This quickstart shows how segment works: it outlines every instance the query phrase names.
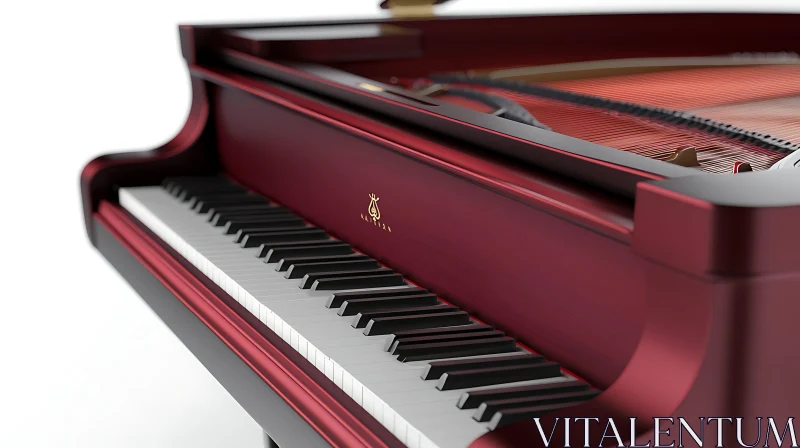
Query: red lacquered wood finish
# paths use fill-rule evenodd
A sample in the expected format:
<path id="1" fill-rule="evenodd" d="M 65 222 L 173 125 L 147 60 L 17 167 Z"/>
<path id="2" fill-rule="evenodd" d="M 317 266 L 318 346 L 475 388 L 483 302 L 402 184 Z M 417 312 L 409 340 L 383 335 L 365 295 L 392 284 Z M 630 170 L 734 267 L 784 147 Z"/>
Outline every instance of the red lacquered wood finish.
<path id="1" fill-rule="evenodd" d="M 188 122 L 178 137 L 151 152 L 100 157 L 86 167 L 80 179 L 90 237 L 93 213 L 207 325 L 331 443 L 337 446 L 392 446 L 394 439 L 346 398 L 339 399 L 326 379 L 315 377 L 279 343 L 252 328 L 259 325 L 223 298 L 114 206 L 116 186 L 157 184 L 164 176 L 221 172 L 273 198 L 487 322 L 494 325 L 605 390 L 596 400 L 551 416 L 640 417 L 642 434 L 653 416 L 770 416 L 784 419 L 800 410 L 800 361 L 789 351 L 800 342 L 792 326 L 800 287 L 800 177 L 789 171 L 710 176 L 642 176 L 633 199 L 620 197 L 583 182 L 489 152 L 474 140 L 405 124 L 386 109 L 384 116 L 325 100 L 337 86 L 330 78 L 303 85 L 314 92 L 302 93 L 225 66 L 219 34 L 230 26 L 181 27 L 182 50 L 191 68 L 194 101 Z M 436 70 L 595 59 L 643 56 L 700 55 L 734 51 L 780 51 L 800 48 L 793 15 L 663 15 L 574 16 L 388 21 L 423 31 L 424 56 L 410 60 L 340 62 L 339 67 L 367 76 L 417 75 Z M 537 446 L 538 432 L 529 420 L 503 428 L 478 439 L 473 446 Z M 530 150 L 568 153 L 571 140 L 552 138 L 552 145 L 532 144 Z M 365 220 L 370 193 L 380 197 L 381 225 Z M 524 38 L 531 33 L 554 44 L 531 49 Z M 295 69 L 271 60 L 259 65 L 291 75 Z M 591 159 L 584 165 L 615 169 L 615 164 Z M 711 20 L 718 31 L 696 38 Z M 487 121 L 485 134 L 507 135 Z M 360 95 L 350 87 L 339 88 L 349 95 Z M 641 173 L 621 164 L 618 170 Z M 470 126 L 470 132 L 484 132 L 480 126 Z M 417 112 L 405 103 L 405 113 Z"/>
<path id="2" fill-rule="evenodd" d="M 83 170 L 80 177 L 80 184 L 83 200 L 84 216 L 88 234 L 92 238 L 92 213 L 103 199 L 115 199 L 116 192 L 115 186 L 128 186 L 158 184 L 165 176 L 179 174 L 205 174 L 214 172 L 217 168 L 213 137 L 213 126 L 208 125 L 210 110 L 204 81 L 195 77 L 192 81 L 192 103 L 187 121 L 178 135 L 161 147 L 148 151 L 120 153 L 105 155 L 92 160 Z"/>
<path id="3" fill-rule="evenodd" d="M 217 88 L 212 95 L 220 113 L 214 116 L 222 167 L 247 186 L 271 196 L 338 237 L 377 257 L 414 281 L 444 296 L 475 316 L 506 331 L 547 356 L 558 353 L 562 363 L 599 386 L 607 386 L 621 373 L 639 337 L 645 286 L 638 261 L 629 246 L 581 226 L 553 216 L 538 208 L 541 201 L 534 194 L 514 200 L 475 184 L 477 176 L 464 170 L 447 174 L 434 163 L 412 156 L 413 149 L 374 138 L 369 139 L 348 133 L 231 88 Z M 372 192 L 380 198 L 381 220 L 392 232 L 364 221 Z M 574 328 L 583 328 L 581 337 L 575 338 Z"/>
<path id="4" fill-rule="evenodd" d="M 766 52 L 797 51 L 800 47 L 800 33 L 797 14 L 721 13 L 645 13 L 641 14 L 599 14 L 453 18 L 438 20 L 408 20 L 399 22 L 405 27 L 422 30 L 424 38 L 423 57 L 406 61 L 354 61 L 336 66 L 346 71 L 376 78 L 395 76 L 425 76 L 434 72 L 491 68 L 639 57 L 659 57 L 721 55 L 737 52 Z"/>
<path id="5" fill-rule="evenodd" d="M 282 340 L 220 289 L 211 287 L 198 278 L 203 275 L 180 260 L 119 207 L 103 201 L 93 217 L 108 230 L 156 277 L 188 308 L 299 414 L 330 444 L 337 447 L 401 447 L 400 442 L 345 395 Z"/>
<path id="6" fill-rule="evenodd" d="M 700 198 L 683 195 L 668 183 L 663 186 L 643 184 L 640 188 L 633 247 L 644 256 L 642 271 L 647 285 L 643 335 L 633 356 L 618 379 L 595 400 L 579 406 L 550 414 L 542 422 L 543 428 L 553 428 L 556 418 L 589 417 L 627 422 L 632 416 L 638 419 L 639 445 L 652 440 L 653 417 L 682 417 L 693 423 L 701 417 L 731 416 L 754 422 L 757 417 L 774 417 L 778 423 L 796 417 L 800 404 L 800 387 L 797 383 L 800 367 L 796 352 L 800 338 L 793 321 L 800 310 L 800 254 L 794 226 L 800 221 L 800 208 L 779 201 L 760 208 L 733 206 L 713 197 L 714 193 Z M 477 448 L 514 447 L 524 440 L 529 447 L 545 447 L 533 421 L 523 421 L 487 434 L 471 445 Z M 604 425 L 593 425 L 589 439 L 593 447 L 602 443 Z M 712 424 L 705 432 L 704 446 L 717 444 L 717 433 Z M 757 440 L 756 425 L 743 425 L 743 440 Z M 725 425 L 722 436 L 729 441 L 737 437 L 735 425 Z M 584 440 L 583 426 L 573 425 L 570 440 Z M 564 425 L 558 425 L 553 439 L 561 443 L 564 439 Z M 765 176 L 758 175 L 750 181 L 755 189 Z M 692 229 L 670 238 L 663 237 L 680 229 Z"/>

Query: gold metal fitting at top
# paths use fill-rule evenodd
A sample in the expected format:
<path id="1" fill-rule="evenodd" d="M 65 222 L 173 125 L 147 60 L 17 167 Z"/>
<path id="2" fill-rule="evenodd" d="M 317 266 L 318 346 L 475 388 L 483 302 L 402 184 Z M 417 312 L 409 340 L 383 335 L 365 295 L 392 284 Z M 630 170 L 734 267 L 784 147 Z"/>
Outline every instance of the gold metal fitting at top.
<path id="1" fill-rule="evenodd" d="M 387 0 L 386 4 L 390 10 L 393 17 L 400 18 L 429 18 L 434 17 L 434 5 L 439 2 L 435 0 Z"/>

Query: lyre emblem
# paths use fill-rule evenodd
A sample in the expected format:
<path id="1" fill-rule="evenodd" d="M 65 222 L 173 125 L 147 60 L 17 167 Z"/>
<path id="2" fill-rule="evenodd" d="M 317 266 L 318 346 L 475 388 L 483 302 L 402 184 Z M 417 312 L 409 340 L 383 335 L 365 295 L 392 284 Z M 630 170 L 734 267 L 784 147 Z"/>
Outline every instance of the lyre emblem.
<path id="1" fill-rule="evenodd" d="M 377 202 L 379 199 L 374 193 L 369 195 L 371 200 L 368 208 L 368 212 L 371 217 L 376 221 L 380 219 L 380 211 L 378 207 Z"/>

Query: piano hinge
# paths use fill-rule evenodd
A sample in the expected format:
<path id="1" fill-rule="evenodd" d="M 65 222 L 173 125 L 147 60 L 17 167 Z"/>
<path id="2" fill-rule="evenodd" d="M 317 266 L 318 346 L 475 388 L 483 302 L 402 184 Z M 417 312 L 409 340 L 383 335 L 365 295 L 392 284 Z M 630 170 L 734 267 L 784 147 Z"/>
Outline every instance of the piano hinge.
<path id="1" fill-rule="evenodd" d="M 388 0 L 386 3 L 393 17 L 398 18 L 430 18 L 434 17 L 434 4 L 440 3 L 435 0 Z"/>

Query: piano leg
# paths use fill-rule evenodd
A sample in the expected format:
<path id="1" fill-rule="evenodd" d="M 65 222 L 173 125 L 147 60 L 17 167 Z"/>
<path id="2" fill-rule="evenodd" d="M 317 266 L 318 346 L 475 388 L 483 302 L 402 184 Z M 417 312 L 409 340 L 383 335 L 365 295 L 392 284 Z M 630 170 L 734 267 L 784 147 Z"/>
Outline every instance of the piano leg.
<path id="1" fill-rule="evenodd" d="M 264 447 L 267 448 L 279 448 L 278 446 L 270 436 L 265 432 L 264 433 Z"/>

